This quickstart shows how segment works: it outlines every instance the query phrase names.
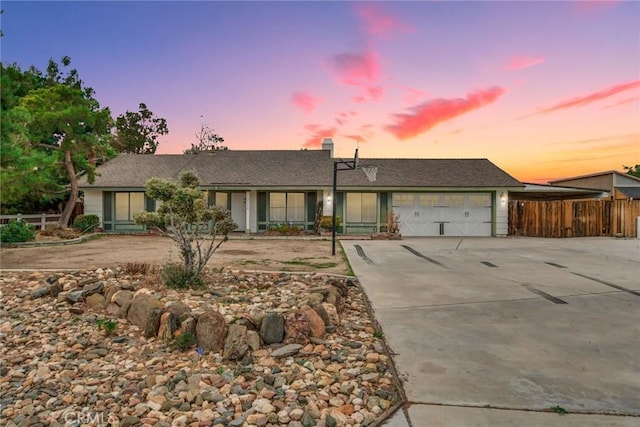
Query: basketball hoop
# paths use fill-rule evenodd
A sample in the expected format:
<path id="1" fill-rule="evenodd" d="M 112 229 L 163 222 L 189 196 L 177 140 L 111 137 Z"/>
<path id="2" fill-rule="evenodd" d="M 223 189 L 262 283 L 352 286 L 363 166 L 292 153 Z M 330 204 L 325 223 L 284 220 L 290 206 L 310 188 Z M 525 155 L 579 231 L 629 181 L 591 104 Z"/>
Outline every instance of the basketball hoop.
<path id="1" fill-rule="evenodd" d="M 361 165 L 360 168 L 364 173 L 369 181 L 370 182 L 375 182 L 376 180 L 376 176 L 378 168 L 379 167 L 375 166 Z"/>

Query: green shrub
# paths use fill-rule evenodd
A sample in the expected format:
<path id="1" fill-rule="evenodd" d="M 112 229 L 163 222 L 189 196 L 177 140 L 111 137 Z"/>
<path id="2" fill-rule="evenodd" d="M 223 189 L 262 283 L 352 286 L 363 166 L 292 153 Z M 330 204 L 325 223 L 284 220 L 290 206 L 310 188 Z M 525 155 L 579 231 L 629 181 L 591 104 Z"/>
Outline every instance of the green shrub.
<path id="1" fill-rule="evenodd" d="M 25 242 L 36 239 L 35 227 L 21 220 L 17 221 L 12 221 L 0 228 L 0 241 L 11 243 Z"/>
<path id="2" fill-rule="evenodd" d="M 279 233 L 285 235 L 298 235 L 304 233 L 305 230 L 302 226 L 294 224 L 277 224 L 271 226 L 271 231 Z"/>
<path id="3" fill-rule="evenodd" d="M 99 319 L 95 321 L 98 328 L 104 330 L 105 335 L 109 336 L 113 334 L 114 333 L 117 326 L 117 322 L 110 320 Z"/>
<path id="4" fill-rule="evenodd" d="M 167 287 L 180 289 L 195 288 L 200 288 L 204 284 L 199 274 L 194 270 L 185 271 L 184 265 L 177 263 L 168 262 L 163 266 L 160 273 L 162 281 Z"/>
<path id="5" fill-rule="evenodd" d="M 187 350 L 195 346 L 196 342 L 196 337 L 193 333 L 189 332 L 182 332 L 176 336 L 172 343 L 173 347 L 183 351 Z"/>
<path id="6" fill-rule="evenodd" d="M 98 226 L 100 222 L 98 216 L 94 215 L 81 215 L 83 214 L 77 216 L 74 220 L 73 224 L 73 228 L 83 233 L 92 231 Z"/>
<path id="7" fill-rule="evenodd" d="M 331 216 L 322 216 L 320 222 L 320 227 L 324 229 L 325 230 L 332 230 L 333 224 L 333 217 Z M 340 227 L 340 217 L 336 216 L 336 227 Z"/>

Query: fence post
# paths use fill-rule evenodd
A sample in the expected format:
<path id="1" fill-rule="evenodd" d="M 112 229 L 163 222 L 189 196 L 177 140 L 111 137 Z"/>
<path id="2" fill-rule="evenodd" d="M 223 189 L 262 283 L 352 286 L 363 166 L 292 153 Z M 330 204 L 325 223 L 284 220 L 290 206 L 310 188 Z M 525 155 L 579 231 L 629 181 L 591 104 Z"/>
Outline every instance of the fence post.
<path id="1" fill-rule="evenodd" d="M 639 240 L 640 238 L 640 216 L 637 216 L 636 219 L 636 235 Z"/>
<path id="2" fill-rule="evenodd" d="M 46 226 L 46 214 L 43 212 L 41 215 L 41 225 L 40 230 L 45 230 Z"/>
<path id="3" fill-rule="evenodd" d="M 22 221 L 22 214 L 18 213 L 16 216 L 16 221 Z"/>

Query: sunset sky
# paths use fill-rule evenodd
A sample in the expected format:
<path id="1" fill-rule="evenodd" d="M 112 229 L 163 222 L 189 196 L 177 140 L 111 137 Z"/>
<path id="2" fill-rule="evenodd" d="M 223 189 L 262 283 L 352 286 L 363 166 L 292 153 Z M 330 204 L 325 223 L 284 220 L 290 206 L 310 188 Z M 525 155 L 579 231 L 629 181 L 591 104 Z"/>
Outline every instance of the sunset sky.
<path id="1" fill-rule="evenodd" d="M 140 101 L 168 122 L 170 133 L 162 139 L 157 153 L 180 153 L 195 140 L 195 133 L 203 123 L 218 131 L 230 149 L 319 149 L 323 137 L 333 136 L 337 156 L 350 157 L 359 143 L 361 157 L 487 158 L 523 182 L 545 182 L 551 179 L 608 170 L 622 170 L 622 166 L 640 164 L 640 1 L 566 1 L 300 2 L 179 2 L 157 1 L 123 2 L 43 2 L 3 0 L 1 61 L 45 69 L 48 59 L 69 55 L 85 83 L 95 89 L 97 99 L 117 116 L 128 110 L 136 111 Z"/>

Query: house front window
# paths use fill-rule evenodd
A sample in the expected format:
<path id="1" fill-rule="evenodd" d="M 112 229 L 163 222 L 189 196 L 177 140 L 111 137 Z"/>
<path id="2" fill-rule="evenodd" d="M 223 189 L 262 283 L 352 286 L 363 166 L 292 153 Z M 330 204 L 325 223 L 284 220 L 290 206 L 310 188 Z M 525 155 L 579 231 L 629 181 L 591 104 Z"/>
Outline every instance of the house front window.
<path id="1" fill-rule="evenodd" d="M 145 210 L 145 198 L 143 192 L 115 192 L 115 221 L 133 221 L 133 216 L 134 214 Z"/>
<path id="2" fill-rule="evenodd" d="M 279 221 L 286 222 L 301 222 L 305 220 L 304 201 L 304 193 L 269 193 L 269 218 L 271 222 L 275 222 Z"/>
<path id="3" fill-rule="evenodd" d="M 375 223 L 377 220 L 377 197 L 376 193 L 346 193 L 346 221 L 349 223 Z"/>
<path id="4" fill-rule="evenodd" d="M 220 192 L 216 192 L 215 195 L 215 206 L 226 209 L 228 209 L 228 193 Z"/>

